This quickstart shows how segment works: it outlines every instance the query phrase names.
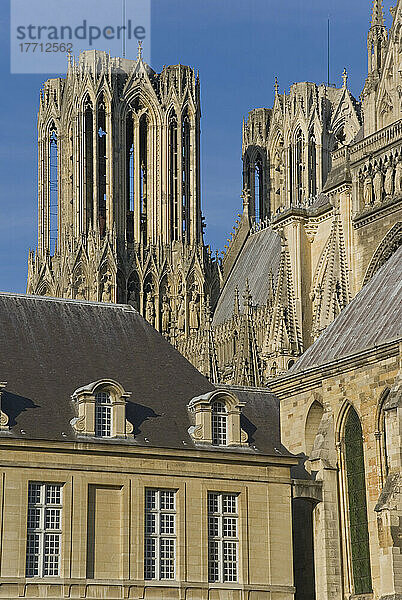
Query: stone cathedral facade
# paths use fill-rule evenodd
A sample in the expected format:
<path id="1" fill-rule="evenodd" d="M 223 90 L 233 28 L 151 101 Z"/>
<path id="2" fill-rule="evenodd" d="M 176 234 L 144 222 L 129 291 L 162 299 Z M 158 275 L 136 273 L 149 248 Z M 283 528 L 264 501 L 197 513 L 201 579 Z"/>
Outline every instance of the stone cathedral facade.
<path id="1" fill-rule="evenodd" d="M 68 67 L 67 78 L 48 80 L 41 91 L 39 115 L 39 214 L 38 247 L 29 257 L 27 293 L 131 304 L 211 381 L 230 384 L 260 386 L 278 374 L 285 373 L 326 328 L 399 245 L 401 237 L 402 166 L 401 91 L 401 3 L 393 9 L 393 26 L 387 32 L 381 2 L 375 2 L 368 37 L 368 75 L 359 101 L 351 94 L 345 69 L 340 87 L 303 82 L 292 85 L 289 92 L 281 93 L 276 80 L 274 107 L 254 109 L 243 123 L 243 209 L 222 254 L 213 256 L 203 240 L 204 222 L 201 211 L 200 184 L 200 82 L 193 69 L 179 65 L 165 67 L 158 75 L 143 60 L 140 51 L 136 61 L 110 57 L 104 52 L 87 51 Z"/>

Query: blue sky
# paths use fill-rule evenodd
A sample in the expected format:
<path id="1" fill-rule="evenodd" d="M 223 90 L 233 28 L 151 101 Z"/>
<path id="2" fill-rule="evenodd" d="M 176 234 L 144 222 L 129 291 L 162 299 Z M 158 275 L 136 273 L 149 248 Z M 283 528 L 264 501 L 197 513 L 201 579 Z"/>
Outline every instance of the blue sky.
<path id="1" fill-rule="evenodd" d="M 366 36 L 371 13 L 372 0 L 230 0 L 152 0 L 152 67 L 158 71 L 166 64 L 188 64 L 200 70 L 202 110 L 202 202 L 207 224 L 206 240 L 213 248 L 222 249 L 241 206 L 241 120 L 252 108 L 272 105 L 274 76 L 278 76 L 280 89 L 288 89 L 293 82 L 306 80 L 320 83 L 326 80 L 327 58 L 326 43 L 328 15 L 331 20 L 331 81 L 339 85 L 344 67 L 348 69 L 350 88 L 356 96 L 360 94 L 366 73 Z M 25 292 L 28 248 L 36 247 L 37 214 L 36 120 L 39 90 L 46 75 L 11 75 L 9 63 L 9 0 L 0 0 L 0 70 L 1 74 L 0 147 L 0 290 Z M 135 58 L 136 48 L 127 47 L 127 56 Z M 388 23 L 389 8 L 393 0 L 384 0 Z"/>

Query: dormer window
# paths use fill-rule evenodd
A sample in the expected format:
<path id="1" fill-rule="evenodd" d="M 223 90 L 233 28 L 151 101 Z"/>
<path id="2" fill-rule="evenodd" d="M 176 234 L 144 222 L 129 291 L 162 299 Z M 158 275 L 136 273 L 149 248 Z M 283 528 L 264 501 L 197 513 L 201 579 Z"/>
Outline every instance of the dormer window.
<path id="1" fill-rule="evenodd" d="M 227 446 L 227 414 L 226 407 L 224 403 L 219 401 L 215 401 L 212 405 L 211 411 L 212 415 L 212 444 L 219 446 Z"/>
<path id="2" fill-rule="evenodd" d="M 100 380 L 78 389 L 72 394 L 72 399 L 77 408 L 78 416 L 71 421 L 72 426 L 79 435 L 96 437 L 97 438 L 125 438 L 132 434 L 133 430 L 133 425 L 126 418 L 126 408 L 127 400 L 132 393 L 126 392 L 120 384 L 112 380 Z"/>
<path id="3" fill-rule="evenodd" d="M 95 437 L 111 437 L 112 429 L 112 404 L 111 397 L 109 392 L 100 392 L 95 395 Z"/>
<path id="4" fill-rule="evenodd" d="M 248 436 L 246 432 L 241 429 L 240 420 L 241 410 L 244 405 L 233 393 L 225 390 L 214 390 L 204 395 L 192 399 L 187 407 L 195 422 L 188 430 L 190 435 L 195 443 L 200 444 L 207 444 L 220 447 L 237 446 L 242 446 L 247 445 Z"/>

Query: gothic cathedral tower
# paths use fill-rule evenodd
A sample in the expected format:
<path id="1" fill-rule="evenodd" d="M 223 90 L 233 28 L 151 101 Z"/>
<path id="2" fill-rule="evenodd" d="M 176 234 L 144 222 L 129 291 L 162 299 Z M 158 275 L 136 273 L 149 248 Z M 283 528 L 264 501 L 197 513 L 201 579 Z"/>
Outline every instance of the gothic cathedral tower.
<path id="1" fill-rule="evenodd" d="M 180 65 L 164 67 L 159 75 L 144 62 L 140 48 L 136 61 L 111 57 L 106 53 L 93 50 L 82 53 L 77 62 L 70 60 L 66 78 L 48 80 L 41 91 L 38 121 L 39 164 L 38 231 L 38 248 L 29 256 L 27 293 L 97 301 L 130 303 L 173 343 L 193 331 L 202 329 L 219 292 L 218 266 L 203 242 L 203 222 L 200 199 L 200 79 L 190 67 Z"/>

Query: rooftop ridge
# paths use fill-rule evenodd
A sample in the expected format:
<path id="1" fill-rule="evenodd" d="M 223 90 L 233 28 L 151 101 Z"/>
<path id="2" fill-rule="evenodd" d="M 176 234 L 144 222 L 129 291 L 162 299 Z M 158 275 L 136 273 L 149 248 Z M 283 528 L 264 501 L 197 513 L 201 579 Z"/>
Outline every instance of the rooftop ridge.
<path id="1" fill-rule="evenodd" d="M 139 314 L 130 304 L 112 303 L 114 302 L 108 303 L 98 301 L 82 300 L 77 300 L 75 299 L 36 295 L 32 294 L 26 294 L 14 292 L 8 292 L 0 291 L 0 297 L 9 297 L 22 298 L 32 300 L 37 300 L 41 301 L 62 303 L 71 304 L 84 305 L 97 306 L 105 308 L 116 309 L 121 309 L 127 311 L 133 312 Z"/>

